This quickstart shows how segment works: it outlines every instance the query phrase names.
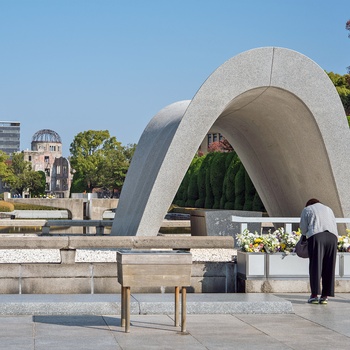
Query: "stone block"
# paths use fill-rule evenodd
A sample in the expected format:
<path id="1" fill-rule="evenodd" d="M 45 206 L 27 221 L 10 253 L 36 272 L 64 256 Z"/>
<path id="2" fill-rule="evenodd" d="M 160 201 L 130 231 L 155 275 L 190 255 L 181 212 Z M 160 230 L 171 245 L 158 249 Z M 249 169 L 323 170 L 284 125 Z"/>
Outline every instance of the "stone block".
<path id="1" fill-rule="evenodd" d="M 189 287 L 189 292 L 200 293 L 217 293 L 234 292 L 234 288 L 235 284 L 233 279 L 227 280 L 226 277 L 191 277 L 191 287 Z"/>
<path id="2" fill-rule="evenodd" d="M 21 274 L 19 272 L 20 270 L 20 265 L 18 264 L 0 264 L 0 277 L 1 279 L 5 277 L 17 277 Z"/>
<path id="3" fill-rule="evenodd" d="M 23 294 L 78 294 L 91 293 L 91 278 L 21 278 L 21 288 Z"/>
<path id="4" fill-rule="evenodd" d="M 74 264 L 75 262 L 76 251 L 72 249 L 62 249 L 60 250 L 61 258 L 61 263 L 64 264 Z"/>
<path id="5" fill-rule="evenodd" d="M 92 268 L 90 264 L 25 264 L 21 266 L 21 273 L 22 277 L 43 278 L 53 277 L 58 278 L 82 278 L 80 277 L 89 278 L 92 276 Z"/>
<path id="6" fill-rule="evenodd" d="M 19 294 L 20 291 L 19 286 L 19 279 L 17 278 L 0 278 L 0 294 Z"/>
<path id="7" fill-rule="evenodd" d="M 227 276 L 227 275 L 232 269 L 234 265 L 234 263 L 217 262 L 208 262 L 204 263 L 193 263 L 192 266 L 192 276 L 196 276 L 213 277 L 211 276 L 222 277 Z"/>
<path id="8" fill-rule="evenodd" d="M 96 294 L 106 294 L 104 293 L 113 294 L 119 294 L 121 291 L 121 286 L 118 282 L 116 277 L 106 277 L 98 278 L 94 277 L 93 280 L 93 293 Z M 134 293 L 134 288 L 133 291 Z"/>
<path id="9" fill-rule="evenodd" d="M 261 217 L 263 213 L 254 211 L 226 210 L 218 210 L 202 209 L 198 209 L 191 212 L 191 234 L 194 236 L 225 236 L 229 235 L 235 237 L 236 234 L 240 232 L 240 223 L 233 223 L 231 219 L 233 215 L 237 216 L 248 217 Z M 261 224 L 257 223 L 252 223 L 247 226 L 252 232 L 256 231 L 260 232 Z"/>
<path id="10" fill-rule="evenodd" d="M 117 278 L 117 264 L 116 262 L 114 263 L 94 263 L 93 266 L 93 271 L 94 277 L 112 277 Z"/>

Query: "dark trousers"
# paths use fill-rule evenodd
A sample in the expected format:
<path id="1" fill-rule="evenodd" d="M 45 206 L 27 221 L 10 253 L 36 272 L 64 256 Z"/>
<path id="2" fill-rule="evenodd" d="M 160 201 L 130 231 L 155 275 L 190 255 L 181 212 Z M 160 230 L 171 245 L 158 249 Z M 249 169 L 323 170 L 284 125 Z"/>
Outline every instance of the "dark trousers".
<path id="1" fill-rule="evenodd" d="M 310 286 L 312 295 L 330 296 L 334 296 L 335 274 L 335 267 L 337 252 L 337 245 L 338 241 L 337 236 L 327 231 L 315 234 L 308 239 L 309 265 Z M 319 286 L 322 278 L 322 292 Z"/>

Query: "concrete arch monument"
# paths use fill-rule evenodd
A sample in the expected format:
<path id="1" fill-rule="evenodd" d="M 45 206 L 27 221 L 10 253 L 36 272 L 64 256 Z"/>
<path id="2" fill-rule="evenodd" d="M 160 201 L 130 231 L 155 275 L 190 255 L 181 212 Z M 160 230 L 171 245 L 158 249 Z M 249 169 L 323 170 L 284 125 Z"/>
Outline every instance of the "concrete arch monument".
<path id="1" fill-rule="evenodd" d="M 200 88 L 191 101 L 181 101 L 167 106 L 152 119 L 141 136 L 123 188 L 112 228 L 112 235 L 156 235 L 193 157 L 206 134 L 213 125 L 222 132 L 237 152 L 254 184 L 270 216 L 299 216 L 308 198 L 315 197 L 331 206 L 338 217 L 350 217 L 350 178 L 349 174 L 350 134 L 344 110 L 336 90 L 324 70 L 307 57 L 297 52 L 285 48 L 265 47 L 251 50 L 233 57 L 213 72 Z"/>

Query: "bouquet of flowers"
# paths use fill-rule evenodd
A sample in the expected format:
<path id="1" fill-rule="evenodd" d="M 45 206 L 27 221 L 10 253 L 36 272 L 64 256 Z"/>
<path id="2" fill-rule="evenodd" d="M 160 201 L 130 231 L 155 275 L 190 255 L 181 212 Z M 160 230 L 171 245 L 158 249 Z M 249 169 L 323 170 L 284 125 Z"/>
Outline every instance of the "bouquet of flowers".
<path id="1" fill-rule="evenodd" d="M 285 232 L 284 228 L 278 228 L 274 233 L 279 241 L 280 243 L 280 251 L 288 254 L 289 253 L 294 252 L 295 248 L 295 247 L 297 243 L 301 237 L 301 232 L 299 227 L 297 231 L 293 231 L 290 233 Z"/>
<path id="2" fill-rule="evenodd" d="M 286 254 L 294 253 L 296 244 L 301 237 L 300 227 L 297 231 L 292 231 L 292 233 L 287 233 L 283 228 L 279 228 L 272 233 L 270 229 L 267 234 L 251 233 L 247 228 L 242 234 L 236 234 L 237 242 L 243 252 L 264 252 L 269 253 L 282 252 Z M 338 237 L 338 252 L 350 252 L 350 230 L 347 228 L 347 234 Z"/>
<path id="3" fill-rule="evenodd" d="M 338 251 L 341 252 L 350 252 L 350 230 L 347 229 L 347 234 L 338 237 Z"/>
<path id="4" fill-rule="evenodd" d="M 247 229 L 242 233 L 236 235 L 237 242 L 243 252 L 264 252 L 268 253 L 283 252 L 287 254 L 294 252 L 295 246 L 301 236 L 300 229 L 291 233 L 285 232 L 284 228 L 280 228 L 273 232 L 272 233 L 270 229 L 267 234 L 252 233 Z"/>

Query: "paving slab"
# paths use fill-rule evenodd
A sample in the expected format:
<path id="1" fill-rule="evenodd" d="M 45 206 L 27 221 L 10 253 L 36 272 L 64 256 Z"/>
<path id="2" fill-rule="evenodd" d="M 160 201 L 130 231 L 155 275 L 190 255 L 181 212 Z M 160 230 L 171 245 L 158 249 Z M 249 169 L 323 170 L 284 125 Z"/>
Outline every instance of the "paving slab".
<path id="1" fill-rule="evenodd" d="M 186 333 L 181 333 L 180 327 L 175 327 L 173 313 L 163 314 L 131 314 L 130 333 L 125 333 L 120 321 L 120 313 L 104 314 L 74 315 L 74 309 L 68 315 L 16 315 L 0 316 L 0 349 L 13 350 L 69 350 L 74 349 L 83 350 L 98 350 L 171 349 L 202 350 L 235 349 L 263 350 L 272 349 L 295 349 L 316 350 L 329 348 L 334 349 L 348 349 L 350 338 L 350 293 L 339 294 L 334 298 L 330 298 L 328 305 L 317 305 L 307 304 L 308 294 L 277 294 L 235 295 L 236 299 L 231 299 L 232 303 L 237 302 L 274 302 L 282 300 L 292 304 L 293 313 L 259 313 L 245 312 L 231 313 L 227 312 L 219 313 L 215 312 L 214 307 L 209 309 L 211 313 L 201 313 L 201 308 L 197 308 L 199 314 L 191 313 L 187 315 Z M 105 295 L 95 298 L 90 295 L 64 296 L 41 296 L 41 302 L 68 301 L 77 303 L 80 297 L 82 302 L 90 302 L 98 300 L 105 302 L 115 302 L 111 298 L 116 296 Z M 220 303 L 227 303 L 232 296 L 209 294 L 191 300 L 195 303 L 211 303 L 219 307 Z M 134 303 L 145 312 L 143 303 L 152 302 L 151 295 L 134 295 Z M 0 295 L 0 306 L 4 300 L 8 302 L 19 298 Z M 37 296 L 27 295 L 24 299 L 34 303 Z M 171 306 L 171 297 L 169 293 L 163 301 Z"/>

